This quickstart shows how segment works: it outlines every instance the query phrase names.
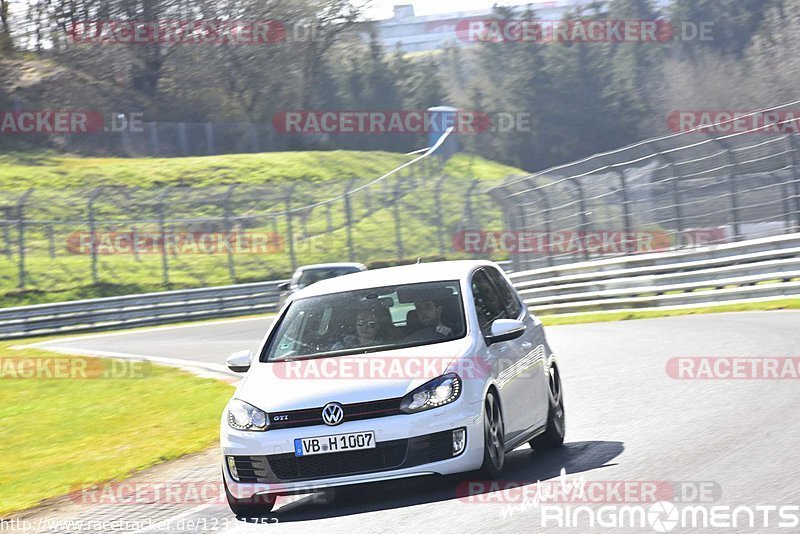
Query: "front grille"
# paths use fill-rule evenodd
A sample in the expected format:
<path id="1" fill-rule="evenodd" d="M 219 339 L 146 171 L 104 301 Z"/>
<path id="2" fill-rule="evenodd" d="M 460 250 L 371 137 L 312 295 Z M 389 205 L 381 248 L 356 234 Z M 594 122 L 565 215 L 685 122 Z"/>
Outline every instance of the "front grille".
<path id="1" fill-rule="evenodd" d="M 400 410 L 401 398 L 396 398 L 343 405 L 344 413 L 343 421 L 350 421 L 404 414 Z M 270 429 L 294 428 L 324 424 L 322 418 L 322 407 L 282 412 L 270 413 Z"/>
<path id="2" fill-rule="evenodd" d="M 297 457 L 292 454 L 285 454 L 268 456 L 269 465 L 276 477 L 281 480 L 292 480 L 312 478 L 325 478 L 335 476 L 341 476 L 390 469 L 399 467 L 405 459 L 408 440 L 396 440 L 376 444 L 375 448 L 356 451 Z"/>
<path id="3" fill-rule="evenodd" d="M 406 439 L 380 442 L 372 449 L 298 457 L 291 453 L 263 456 L 236 456 L 235 461 L 241 483 L 272 483 L 280 481 L 297 481 L 311 479 L 329 478 L 412 467 L 444 460 L 452 458 L 452 430 Z"/>
<path id="4" fill-rule="evenodd" d="M 344 410 L 344 421 L 360 420 L 364 419 L 394 415 L 405 413 L 400 411 L 401 398 L 353 404 L 343 406 Z"/>

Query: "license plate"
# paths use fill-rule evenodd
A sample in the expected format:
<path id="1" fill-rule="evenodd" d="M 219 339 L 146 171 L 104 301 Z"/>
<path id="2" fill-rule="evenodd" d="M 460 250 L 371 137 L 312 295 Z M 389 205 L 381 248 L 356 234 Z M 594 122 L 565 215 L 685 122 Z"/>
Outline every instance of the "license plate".
<path id="1" fill-rule="evenodd" d="M 295 457 L 359 450 L 375 448 L 374 432 L 370 431 L 368 432 L 362 432 L 307 438 L 298 438 L 294 440 Z"/>

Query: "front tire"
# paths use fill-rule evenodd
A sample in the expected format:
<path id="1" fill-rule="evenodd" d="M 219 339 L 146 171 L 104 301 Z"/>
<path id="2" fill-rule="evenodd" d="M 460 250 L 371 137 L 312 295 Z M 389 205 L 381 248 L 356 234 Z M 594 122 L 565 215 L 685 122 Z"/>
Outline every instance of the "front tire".
<path id="1" fill-rule="evenodd" d="M 546 429 L 544 433 L 532 439 L 529 443 L 533 449 L 548 449 L 558 447 L 563 444 L 566 430 L 563 391 L 559 373 L 557 368 L 554 364 L 549 371 L 550 375 L 549 380 L 549 402 L 548 415 Z"/>
<path id="2" fill-rule="evenodd" d="M 505 457 L 505 449 L 504 426 L 499 402 L 497 396 L 493 391 L 489 391 L 484 402 L 484 456 L 481 470 L 481 474 L 488 478 L 496 478 L 500 476 L 504 465 Z"/>
<path id="3" fill-rule="evenodd" d="M 233 514 L 238 518 L 258 518 L 271 512 L 276 501 L 276 495 L 260 494 L 248 499 L 239 499 L 233 496 L 230 491 L 226 482 L 224 480 L 225 491 L 228 504 Z"/>

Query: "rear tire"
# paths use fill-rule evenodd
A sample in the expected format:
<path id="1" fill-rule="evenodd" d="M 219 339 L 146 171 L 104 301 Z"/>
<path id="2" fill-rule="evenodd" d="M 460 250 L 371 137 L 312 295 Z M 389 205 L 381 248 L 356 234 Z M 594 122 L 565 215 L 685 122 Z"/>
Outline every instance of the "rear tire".
<path id="1" fill-rule="evenodd" d="M 224 482 L 226 496 L 228 504 L 233 514 L 238 518 L 258 518 L 271 512 L 276 501 L 276 495 L 260 494 L 247 499 L 239 499 L 233 496 L 230 491 L 226 482 Z"/>
<path id="2" fill-rule="evenodd" d="M 550 369 L 549 388 L 549 402 L 548 415 L 546 429 L 544 433 L 532 439 L 529 443 L 533 449 L 548 449 L 558 447 L 563 444 L 566 430 L 563 392 L 559 373 L 557 368 L 554 364 Z"/>
<path id="3" fill-rule="evenodd" d="M 489 391 L 484 402 L 484 456 L 480 474 L 487 478 L 496 478 L 501 475 L 505 459 L 505 453 L 504 426 L 499 402 L 497 396 L 493 391 Z"/>

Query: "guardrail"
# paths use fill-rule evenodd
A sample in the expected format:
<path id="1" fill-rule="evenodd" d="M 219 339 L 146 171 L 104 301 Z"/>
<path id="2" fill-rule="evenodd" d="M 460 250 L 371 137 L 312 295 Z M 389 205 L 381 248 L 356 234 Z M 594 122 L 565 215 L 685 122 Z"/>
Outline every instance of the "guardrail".
<path id="1" fill-rule="evenodd" d="M 82 332 L 128 328 L 265 313 L 277 311 L 281 292 L 277 287 L 288 279 L 264 282 L 205 288 L 162 292 L 9 308 L 0 308 L 0 340 L 39 335 Z M 508 271 L 511 266 L 507 261 L 498 263 Z"/>
<path id="2" fill-rule="evenodd" d="M 67 332 L 79 332 L 148 326 L 196 320 L 275 312 L 280 296 L 278 285 L 285 281 L 270 281 L 258 283 L 154 293 L 0 309 L 0 339 Z"/>
<path id="3" fill-rule="evenodd" d="M 528 307 L 538 314 L 550 314 L 654 308 L 666 306 L 687 306 L 734 301 L 760 300 L 800 295 L 800 233 L 682 251 L 630 256 L 544 268 L 509 274 Z M 264 313 L 276 311 L 282 280 L 256 283 L 135 295 L 0 309 L 0 339 L 59 333 L 117 329 Z M 508 261 L 502 267 L 509 269 Z"/>
<path id="4" fill-rule="evenodd" d="M 633 309 L 703 305 L 737 301 L 749 301 L 800 295 L 800 233 L 680 251 L 632 256 L 543 268 L 511 274 L 511 278 L 529 308 L 538 314 L 584 313 L 596 311 L 623 311 Z"/>
<path id="5" fill-rule="evenodd" d="M 531 175 L 512 177 L 488 192 L 502 207 L 505 232 L 513 236 L 532 232 L 546 236 L 552 243 L 566 235 L 654 233 L 671 240 L 676 248 L 697 243 L 696 236 L 709 231 L 723 230 L 725 242 L 741 242 L 761 236 L 800 232 L 800 134 L 764 135 L 767 131 L 761 126 L 720 135 L 709 135 L 705 128 L 644 140 L 631 145 L 540 171 Z M 589 247 L 545 247 L 544 252 L 518 246 L 513 258 L 516 271 L 541 268 L 599 259 L 599 253 Z M 753 117 L 794 109 L 798 101 L 747 114 Z M 719 132 L 731 132 L 732 119 L 715 124 Z M 624 257 L 624 251 L 616 251 L 617 256 Z"/>

